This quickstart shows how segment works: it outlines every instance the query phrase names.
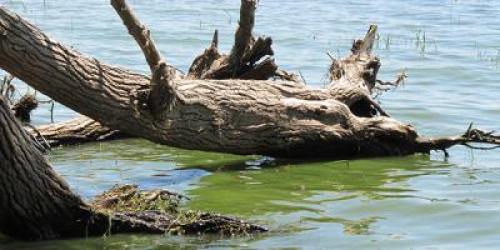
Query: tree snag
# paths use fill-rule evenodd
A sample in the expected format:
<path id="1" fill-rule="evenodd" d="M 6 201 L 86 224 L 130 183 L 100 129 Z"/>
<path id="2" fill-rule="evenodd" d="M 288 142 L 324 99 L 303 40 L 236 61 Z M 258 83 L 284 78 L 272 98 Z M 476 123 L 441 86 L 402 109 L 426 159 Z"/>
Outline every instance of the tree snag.
<path id="1" fill-rule="evenodd" d="M 332 81 L 327 88 L 314 89 L 292 81 L 276 80 L 274 76 L 262 77 L 267 80 L 216 79 L 234 77 L 234 68 L 227 56 L 221 56 L 211 63 L 209 58 L 192 68 L 203 70 L 189 73 L 187 77 L 174 77 L 171 69 L 154 51 L 153 42 L 145 28 L 133 15 L 131 10 L 123 0 L 112 0 L 113 5 L 131 34 L 138 41 L 152 70 L 152 78 L 102 63 L 95 59 L 87 57 L 51 39 L 37 28 L 4 7 L 0 7 L 0 67 L 56 101 L 111 128 L 159 143 L 182 148 L 240 154 L 256 154 L 280 157 L 322 157 L 335 158 L 401 155 L 419 152 L 427 153 L 431 150 L 443 150 L 453 145 L 474 142 L 498 144 L 498 138 L 489 133 L 481 132 L 446 138 L 428 138 L 419 136 L 412 126 L 401 123 L 390 117 L 371 96 L 376 85 L 380 61 L 371 51 L 377 27 L 372 25 L 364 39 L 355 42 L 350 54 L 345 58 L 332 63 Z M 244 51 L 240 65 L 242 74 L 249 73 L 248 67 L 260 53 L 254 52 L 258 39 Z M 241 0 L 245 4 L 256 4 L 251 0 Z M 270 44 L 270 40 L 263 39 L 259 44 Z M 247 19 L 241 18 L 240 26 L 244 26 Z M 193 75 L 201 75 L 200 79 L 194 79 Z M 202 65 L 210 65 L 208 70 Z M 76 89 L 80 94 L 74 95 Z"/>
<path id="2" fill-rule="evenodd" d="M 239 26 L 235 34 L 235 42 L 229 55 L 220 54 L 217 47 L 218 33 L 216 29 L 213 40 L 209 48 L 204 51 L 200 56 L 196 57 L 188 71 L 186 78 L 189 79 L 241 79 L 264 80 L 274 78 L 299 82 L 296 76 L 279 69 L 275 63 L 273 58 L 274 52 L 271 47 L 272 43 L 272 39 L 268 37 L 263 37 L 255 38 L 252 33 L 255 22 L 255 15 L 257 0 L 241 0 L 240 17 Z"/>
<path id="3" fill-rule="evenodd" d="M 0 96 L 0 182 L 0 233 L 19 239 L 36 240 L 72 237 L 81 237 L 103 235 L 107 233 L 178 233 L 194 234 L 205 233 L 238 234 L 262 232 L 267 229 L 234 218 L 199 212 L 178 210 L 178 203 L 179 195 L 164 190 L 140 191 L 134 186 L 128 186 L 116 187 L 100 196 L 90 205 L 86 203 L 77 195 L 71 191 L 67 183 L 58 175 L 54 171 L 40 151 L 32 145 L 31 139 L 12 114 L 5 98 Z"/>
<path id="4" fill-rule="evenodd" d="M 81 116 L 64 122 L 33 127 L 31 126 L 25 128 L 41 145 L 55 146 L 79 144 L 87 142 L 99 142 L 117 139 L 129 138 L 131 137 L 117 130 L 114 130 L 102 125 L 98 122 L 87 117 Z"/>

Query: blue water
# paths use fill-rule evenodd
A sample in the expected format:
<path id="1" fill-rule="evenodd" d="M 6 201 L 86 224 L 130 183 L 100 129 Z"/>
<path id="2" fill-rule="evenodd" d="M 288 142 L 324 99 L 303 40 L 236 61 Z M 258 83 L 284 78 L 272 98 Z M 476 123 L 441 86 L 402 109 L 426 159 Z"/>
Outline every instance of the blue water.
<path id="1" fill-rule="evenodd" d="M 253 248 L 415 248 L 493 248 L 500 244 L 500 158 L 499 151 L 474 151 L 461 147 L 450 149 L 451 158 L 447 159 L 439 152 L 424 156 L 313 163 L 257 164 L 258 157 L 245 157 L 181 150 L 157 145 L 138 139 L 105 143 L 99 143 L 55 149 L 49 156 L 57 171 L 67 179 L 75 190 L 87 199 L 118 183 L 134 183 L 146 188 L 166 188 L 184 192 L 193 199 L 185 206 L 237 215 L 270 226 L 272 233 L 251 237 L 223 238 L 206 236 L 188 237 L 123 235 L 106 238 L 35 243 L 24 243 L 0 239 L 0 249 L 20 248 L 25 249 L 85 248 L 128 249 L 222 247 Z M 322 86 L 326 83 L 326 73 L 329 63 L 328 51 L 337 56 L 346 55 L 354 38 L 362 36 L 370 24 L 378 24 L 380 37 L 375 49 L 382 62 L 380 78 L 390 80 L 403 69 L 410 76 L 404 86 L 381 97 L 383 107 L 397 119 L 415 125 L 421 134 L 432 135 L 462 134 L 472 120 L 480 128 L 500 130 L 500 9 L 500 2 L 479 0 L 431 1 L 401 0 L 397 1 L 365 0 L 349 1 L 327 0 L 295 1 L 260 0 L 256 19 L 255 34 L 273 36 L 276 61 L 282 68 L 301 73 L 309 85 Z M 0 0 L 0 4 L 20 14 L 60 41 L 102 61 L 145 73 L 149 70 L 140 51 L 107 1 L 16 0 L 12 1 Z M 169 63 L 185 71 L 194 58 L 208 46 L 215 28 L 219 30 L 221 51 L 230 51 L 238 19 L 239 1 L 129 0 L 142 21 L 148 25 L 156 42 Z M 50 123 L 49 104 L 44 104 L 34 113 L 34 124 Z M 60 104 L 56 104 L 55 121 L 64 121 L 77 115 Z M 20 83 L 18 92 L 23 93 L 28 90 Z"/>

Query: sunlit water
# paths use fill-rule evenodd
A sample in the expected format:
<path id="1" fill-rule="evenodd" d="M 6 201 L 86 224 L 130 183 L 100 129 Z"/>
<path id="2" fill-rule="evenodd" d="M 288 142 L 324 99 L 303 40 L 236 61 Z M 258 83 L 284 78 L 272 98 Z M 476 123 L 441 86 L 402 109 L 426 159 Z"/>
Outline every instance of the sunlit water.
<path id="1" fill-rule="evenodd" d="M 89 248 L 128 249 L 219 247 L 264 248 L 407 248 L 492 248 L 500 245 L 500 151 L 471 151 L 462 147 L 454 147 L 448 160 L 439 151 L 431 155 L 349 161 L 295 162 L 270 161 L 259 157 L 245 157 L 174 149 L 136 139 L 55 149 L 49 156 L 57 171 L 66 178 L 75 190 L 87 200 L 117 183 L 135 183 L 144 188 L 167 188 L 185 193 L 191 197 L 188 207 L 236 215 L 269 226 L 271 233 L 250 237 L 222 238 L 211 236 L 187 237 L 133 235 L 118 235 L 105 238 L 29 243 L 0 239 L 0 249 L 85 249 Z M 481 128 L 500 130 L 500 86 L 500 2 L 475 0 L 464 1 L 404 0 L 397 1 L 367 0 L 348 1 L 332 0 L 295 1 L 260 0 L 255 33 L 270 35 L 274 38 L 277 63 L 284 68 L 302 73 L 308 84 L 319 86 L 325 84 L 325 75 L 329 62 L 327 50 L 340 57 L 347 52 L 353 38 L 361 36 L 372 22 L 379 25 L 380 37 L 375 50 L 382 60 L 381 79 L 391 79 L 404 68 L 409 76 L 407 85 L 382 97 L 382 104 L 397 119 L 414 124 L 422 134 L 461 134 L 472 120 Z M 138 47 L 128 34 L 107 0 L 77 1 L 48 0 L 26 1 L 12 1 L 0 0 L 1 4 L 21 14 L 60 41 L 107 63 L 115 64 L 146 73 L 148 68 Z M 157 43 L 169 62 L 185 71 L 193 58 L 208 45 L 214 29 L 219 29 L 222 50 L 229 51 L 238 17 L 239 1 L 129 0 L 142 20 L 148 24 Z M 35 112 L 34 123 L 39 124 L 50 123 L 49 106 L 44 105 Z M 55 110 L 55 121 L 62 121 L 75 116 L 73 112 L 58 104 Z"/>

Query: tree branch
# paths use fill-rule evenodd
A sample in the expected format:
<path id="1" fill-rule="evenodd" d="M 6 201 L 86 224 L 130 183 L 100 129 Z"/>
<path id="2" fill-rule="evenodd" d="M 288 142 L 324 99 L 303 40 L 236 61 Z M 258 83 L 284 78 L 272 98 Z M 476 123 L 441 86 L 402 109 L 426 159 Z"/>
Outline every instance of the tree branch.
<path id="1" fill-rule="evenodd" d="M 136 41 L 142 50 L 148 64 L 151 70 L 152 75 L 156 68 L 163 61 L 162 57 L 160 53 L 157 49 L 155 44 L 150 34 L 150 30 L 144 25 L 140 21 L 134 14 L 132 10 L 128 4 L 123 0 L 111 0 L 111 4 L 114 8 L 122 20 L 124 24 L 127 28 L 129 33 Z"/>
<path id="2" fill-rule="evenodd" d="M 252 32 L 255 22 L 255 13 L 257 2 L 257 0 L 241 0 L 240 15 L 239 26 L 235 34 L 235 42 L 230 54 L 229 58 L 231 71 L 233 77 L 237 75 L 242 65 L 245 52 L 248 49 L 252 46 L 252 41 L 253 37 Z"/>
<path id="3" fill-rule="evenodd" d="M 464 134 L 457 136 L 442 137 L 430 138 L 420 138 L 418 141 L 421 147 L 427 150 L 446 150 L 446 149 L 456 145 L 463 145 L 467 147 L 472 149 L 485 150 L 490 150 L 495 149 L 500 147 L 500 135 L 493 135 L 494 131 L 486 132 L 482 130 L 473 128 L 472 122 Z M 472 145 L 471 143 L 494 145 L 490 147 L 481 147 Z"/>
<path id="4" fill-rule="evenodd" d="M 134 14 L 133 11 L 124 0 L 111 0 L 112 5 L 120 17 L 127 28 L 130 34 L 136 41 L 141 48 L 152 73 L 151 86 L 147 104 L 152 114 L 156 119 L 160 120 L 164 119 L 164 112 L 167 108 L 171 108 L 175 100 L 175 83 L 171 80 L 175 78 L 176 70 L 172 67 L 168 66 L 158 50 L 150 34 L 150 30 L 144 25 L 140 21 Z"/>

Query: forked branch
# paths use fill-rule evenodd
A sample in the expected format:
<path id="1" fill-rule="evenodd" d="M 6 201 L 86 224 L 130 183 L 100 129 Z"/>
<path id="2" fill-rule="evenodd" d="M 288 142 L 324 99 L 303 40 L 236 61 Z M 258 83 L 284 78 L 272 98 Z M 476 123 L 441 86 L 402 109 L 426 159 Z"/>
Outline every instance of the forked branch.
<path id="1" fill-rule="evenodd" d="M 155 118 L 161 120 L 166 109 L 172 106 L 175 99 L 175 85 L 172 80 L 175 76 L 176 70 L 172 67 L 167 65 L 166 61 L 162 57 L 151 37 L 149 29 L 144 25 L 140 21 L 134 14 L 132 10 L 124 0 L 111 0 L 112 5 L 120 17 L 127 28 L 130 34 L 136 41 L 142 50 L 148 64 L 151 70 L 152 77 L 150 90 L 147 105 Z"/>

